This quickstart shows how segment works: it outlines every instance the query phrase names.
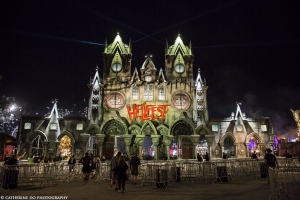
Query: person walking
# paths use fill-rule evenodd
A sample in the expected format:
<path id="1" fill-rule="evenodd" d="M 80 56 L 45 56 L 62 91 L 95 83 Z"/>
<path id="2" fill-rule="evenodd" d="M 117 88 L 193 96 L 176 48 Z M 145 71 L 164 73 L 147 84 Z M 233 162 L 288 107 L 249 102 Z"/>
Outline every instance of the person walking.
<path id="1" fill-rule="evenodd" d="M 132 176 L 131 178 L 132 184 L 136 185 L 137 178 L 138 174 L 138 168 L 140 164 L 140 159 L 137 157 L 136 153 L 134 153 L 130 161 L 130 166 L 131 176 Z"/>
<path id="2" fill-rule="evenodd" d="M 89 179 L 89 175 L 91 171 L 91 159 L 88 153 L 86 153 L 84 157 L 82 159 L 82 165 L 83 163 L 82 171 L 84 174 L 85 175 L 84 178 L 86 181 Z"/>
<path id="3" fill-rule="evenodd" d="M 96 172 L 96 159 L 92 153 L 90 154 L 91 160 L 91 166 L 92 178 L 95 178 Z"/>
<path id="4" fill-rule="evenodd" d="M 197 158 L 198 162 L 202 162 L 203 160 L 203 158 L 201 154 L 199 153 L 197 153 Z"/>
<path id="5" fill-rule="evenodd" d="M 269 185 L 270 181 L 268 174 L 268 169 L 269 167 L 275 169 L 276 165 L 278 167 L 277 159 L 276 159 L 275 155 L 271 154 L 272 150 L 269 148 L 267 148 L 266 151 L 266 153 L 264 157 L 266 165 L 266 168 L 264 172 L 267 174 L 268 179 L 268 183 Z"/>
<path id="6" fill-rule="evenodd" d="M 117 181 L 118 182 L 116 178 L 116 167 L 118 163 L 118 161 L 121 155 L 121 152 L 118 152 L 112 159 L 110 164 L 111 172 L 111 180 L 110 187 L 112 187 L 115 181 L 115 186 L 116 184 L 115 190 L 118 190 L 118 185 Z"/>
<path id="7" fill-rule="evenodd" d="M 69 167 L 69 172 L 73 172 L 75 164 L 76 164 L 76 160 L 75 155 L 71 155 L 73 156 L 69 159 L 68 163 Z"/>
<path id="8" fill-rule="evenodd" d="M 40 163 L 40 158 L 37 152 L 36 155 L 33 160 L 34 163 Z"/>
<path id="9" fill-rule="evenodd" d="M 206 161 L 210 161 L 210 156 L 209 158 L 208 152 L 206 152 L 205 159 Z"/>
<path id="10" fill-rule="evenodd" d="M 124 196 L 125 187 L 125 183 L 127 175 L 126 172 L 128 168 L 128 165 L 126 164 L 124 156 L 120 156 L 115 170 L 116 172 L 116 177 L 118 181 L 117 180 L 118 184 L 118 192 L 123 194 Z"/>

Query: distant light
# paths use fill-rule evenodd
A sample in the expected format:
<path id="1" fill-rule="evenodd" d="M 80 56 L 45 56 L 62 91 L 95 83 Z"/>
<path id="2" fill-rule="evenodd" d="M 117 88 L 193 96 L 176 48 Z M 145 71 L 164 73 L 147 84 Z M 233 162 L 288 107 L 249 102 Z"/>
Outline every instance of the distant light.
<path id="1" fill-rule="evenodd" d="M 292 139 L 291 142 L 296 142 L 296 139 Z"/>
<path id="2" fill-rule="evenodd" d="M 18 107 L 14 105 L 14 104 L 10 106 L 9 110 L 12 111 Z"/>

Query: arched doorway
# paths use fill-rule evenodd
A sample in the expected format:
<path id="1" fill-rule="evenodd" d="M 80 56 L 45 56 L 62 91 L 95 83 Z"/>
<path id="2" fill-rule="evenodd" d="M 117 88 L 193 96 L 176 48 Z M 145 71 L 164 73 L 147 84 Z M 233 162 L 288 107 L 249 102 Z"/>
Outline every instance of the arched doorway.
<path id="1" fill-rule="evenodd" d="M 122 122 L 118 120 L 113 119 L 111 120 L 110 120 L 106 123 L 104 125 L 101 129 L 102 134 L 105 134 L 105 139 L 103 147 L 103 155 L 104 155 L 106 159 L 111 159 L 113 156 L 115 151 L 119 151 L 123 153 L 127 152 L 126 151 L 126 145 L 122 136 L 122 135 L 127 134 L 128 134 L 128 129 L 127 129 L 125 124 Z"/>
<path id="2" fill-rule="evenodd" d="M 90 136 L 88 142 L 87 140 L 86 148 L 86 152 L 92 153 L 94 155 L 98 155 L 98 144 L 96 136 Z"/>
<path id="3" fill-rule="evenodd" d="M 169 152 L 169 158 L 173 160 L 177 159 L 182 157 L 182 151 L 181 138 L 180 136 L 176 136 L 174 137 L 173 137 L 170 145 Z"/>
<path id="4" fill-rule="evenodd" d="M 234 157 L 235 155 L 235 147 L 233 139 L 230 137 L 226 137 L 224 141 L 223 150 L 223 151 L 227 156 L 227 158 Z"/>
<path id="5" fill-rule="evenodd" d="M 37 135 L 33 140 L 31 151 L 31 155 L 36 155 L 37 153 L 40 157 L 44 155 L 44 150 L 42 142 L 42 138 L 41 135 Z"/>
<path id="6" fill-rule="evenodd" d="M 70 137 L 69 137 L 66 135 L 62 137 L 60 141 L 59 147 L 59 151 L 60 151 L 62 157 L 70 157 L 72 153 L 71 151 L 72 145 L 71 146 L 71 141 Z"/>
<path id="7" fill-rule="evenodd" d="M 254 152 L 259 153 L 260 153 L 259 147 L 258 143 L 259 145 L 259 141 L 253 136 L 251 136 L 249 140 L 248 150 L 250 153 L 251 156 Z"/>
<path id="8" fill-rule="evenodd" d="M 126 145 L 123 137 L 121 136 L 115 136 L 115 140 L 114 151 L 124 153 L 122 154 L 126 153 Z"/>
<path id="9" fill-rule="evenodd" d="M 150 135 L 146 135 L 144 138 L 142 146 L 142 155 L 143 159 L 148 160 L 153 160 L 155 155 L 155 152 L 151 136 Z"/>
<path id="10" fill-rule="evenodd" d="M 208 145 L 206 140 L 205 135 L 201 134 L 203 135 L 200 135 L 198 143 L 196 147 L 196 150 L 197 154 L 199 153 L 201 155 L 205 156 L 206 152 L 208 152 Z"/>
<path id="11" fill-rule="evenodd" d="M 177 142 L 175 143 L 178 147 L 178 155 L 177 159 L 181 159 L 179 158 L 186 159 L 192 159 L 194 156 L 194 148 L 189 136 L 192 135 L 193 135 L 194 132 L 192 128 L 189 123 L 183 120 L 178 120 L 174 125 L 171 130 L 171 134 L 173 135 L 174 142 L 175 141 Z"/>

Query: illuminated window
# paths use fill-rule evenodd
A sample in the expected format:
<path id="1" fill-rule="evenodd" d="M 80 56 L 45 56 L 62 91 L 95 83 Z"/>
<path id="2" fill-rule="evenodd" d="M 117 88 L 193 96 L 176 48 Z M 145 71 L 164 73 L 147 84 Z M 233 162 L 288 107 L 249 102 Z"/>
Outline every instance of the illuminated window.
<path id="1" fill-rule="evenodd" d="M 153 99 L 153 85 L 151 84 L 145 84 L 144 87 L 144 100 L 152 101 Z"/>
<path id="2" fill-rule="evenodd" d="M 138 90 L 139 88 L 134 84 L 132 87 L 132 99 L 134 100 L 138 100 L 139 96 L 139 91 Z"/>
<path id="3" fill-rule="evenodd" d="M 265 125 L 261 125 L 261 131 L 263 132 L 267 131 L 267 126 Z"/>
<path id="4" fill-rule="evenodd" d="M 24 129 L 28 130 L 31 129 L 31 123 L 25 123 L 24 125 Z"/>
<path id="5" fill-rule="evenodd" d="M 158 88 L 158 100 L 165 100 L 165 89 L 163 85 L 160 85 Z"/>
<path id="6" fill-rule="evenodd" d="M 77 130 L 83 130 L 83 124 L 77 124 L 76 129 Z"/>
<path id="7" fill-rule="evenodd" d="M 57 124 L 51 124 L 50 126 L 50 130 L 57 130 Z"/>

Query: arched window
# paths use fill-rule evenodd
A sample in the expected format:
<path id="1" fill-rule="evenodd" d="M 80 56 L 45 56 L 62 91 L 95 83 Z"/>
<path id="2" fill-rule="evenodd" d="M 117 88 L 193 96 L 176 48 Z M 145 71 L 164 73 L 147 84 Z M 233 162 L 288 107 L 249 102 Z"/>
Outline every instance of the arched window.
<path id="1" fill-rule="evenodd" d="M 165 100 L 165 89 L 163 85 L 159 85 L 158 90 L 158 100 Z"/>
<path id="2" fill-rule="evenodd" d="M 153 84 L 145 84 L 144 87 L 144 100 L 153 101 Z"/>
<path id="3" fill-rule="evenodd" d="M 32 151 L 31 155 L 35 155 L 38 154 L 39 156 L 43 156 L 44 153 L 43 148 L 42 139 L 40 135 L 38 135 L 34 138 L 32 146 Z"/>
<path id="4" fill-rule="evenodd" d="M 138 100 L 139 98 L 139 89 L 135 84 L 133 85 L 132 86 L 132 99 L 134 100 Z"/>
<path id="5" fill-rule="evenodd" d="M 224 148 L 223 152 L 227 154 L 227 158 L 234 156 L 235 156 L 235 149 L 234 142 L 231 137 L 226 137 L 224 141 Z"/>

